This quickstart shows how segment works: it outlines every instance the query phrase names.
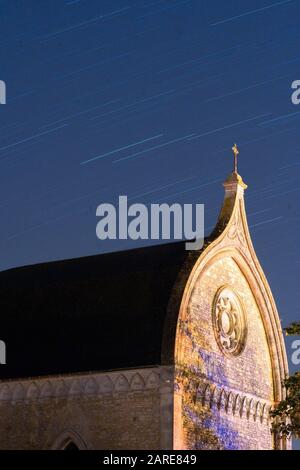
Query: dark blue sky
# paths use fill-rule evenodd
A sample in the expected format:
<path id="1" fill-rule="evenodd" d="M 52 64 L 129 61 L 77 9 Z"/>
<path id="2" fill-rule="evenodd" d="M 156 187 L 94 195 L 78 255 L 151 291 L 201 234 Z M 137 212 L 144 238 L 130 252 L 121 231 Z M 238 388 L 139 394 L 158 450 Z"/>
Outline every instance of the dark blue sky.
<path id="1" fill-rule="evenodd" d="M 299 26 L 300 2 L 295 0 L 280 1 L 264 0 L 223 1 L 209 0 L 35 0 L 0 0 L 0 78 L 7 83 L 7 104 L 0 107 L 0 186 L 1 198 L 0 269 L 49 260 L 81 256 L 132 247 L 132 242 L 100 242 L 95 235 L 97 205 L 103 202 L 115 202 L 119 194 L 126 194 L 134 202 L 176 202 L 205 203 L 206 231 L 215 223 L 223 198 L 222 182 L 232 169 L 231 145 L 236 141 L 240 148 L 239 171 L 247 183 L 246 202 L 253 241 L 274 293 L 283 324 L 299 319 L 300 229 L 300 142 L 299 137 L 300 107 L 291 103 L 291 82 L 300 78 Z"/>

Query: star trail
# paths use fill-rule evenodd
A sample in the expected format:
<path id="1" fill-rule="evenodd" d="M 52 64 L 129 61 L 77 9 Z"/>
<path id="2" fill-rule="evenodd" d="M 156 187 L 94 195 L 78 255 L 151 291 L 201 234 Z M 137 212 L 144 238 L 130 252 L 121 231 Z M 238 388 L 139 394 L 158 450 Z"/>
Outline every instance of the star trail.
<path id="1" fill-rule="evenodd" d="M 298 319 L 299 290 L 298 281 L 300 273 L 298 236 L 300 228 L 300 151 L 299 140 L 300 108 L 291 103 L 292 81 L 300 80 L 298 47 L 300 38 L 299 20 L 300 4 L 293 0 L 273 2 L 269 0 L 222 1 L 218 0 L 155 1 L 151 0 L 79 0 L 42 2 L 1 0 L 0 5 L 0 77 L 7 85 L 7 103 L 0 106 L 0 206 L 2 225 L 0 237 L 1 269 L 55 259 L 62 259 L 139 246 L 139 242 L 99 242 L 95 236 L 95 209 L 102 202 L 115 202 L 120 194 L 126 194 L 129 200 L 146 203 L 169 201 L 205 204 L 206 231 L 210 230 L 216 220 L 223 198 L 222 183 L 232 169 L 232 145 L 236 141 L 240 149 L 239 171 L 248 185 L 246 201 L 253 242 L 271 285 L 284 324 Z"/>

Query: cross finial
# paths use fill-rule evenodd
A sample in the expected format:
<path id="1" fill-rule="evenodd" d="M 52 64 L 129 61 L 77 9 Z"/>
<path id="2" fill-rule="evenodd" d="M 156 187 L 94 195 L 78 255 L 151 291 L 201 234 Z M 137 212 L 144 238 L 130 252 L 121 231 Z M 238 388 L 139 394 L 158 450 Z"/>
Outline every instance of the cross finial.
<path id="1" fill-rule="evenodd" d="M 237 157 L 239 153 L 239 151 L 237 147 L 236 143 L 235 143 L 232 148 L 232 149 L 234 156 L 234 172 L 237 173 Z"/>

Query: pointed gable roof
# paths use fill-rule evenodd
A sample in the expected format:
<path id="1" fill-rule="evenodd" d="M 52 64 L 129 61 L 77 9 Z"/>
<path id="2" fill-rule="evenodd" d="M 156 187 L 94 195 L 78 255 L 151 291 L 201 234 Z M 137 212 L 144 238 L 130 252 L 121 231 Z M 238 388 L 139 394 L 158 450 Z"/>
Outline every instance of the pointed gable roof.
<path id="1" fill-rule="evenodd" d="M 171 291 L 187 254 L 184 243 L 180 242 L 82 258 L 47 263 L 7 270 L 0 273 L 1 338 L 5 341 L 7 348 L 7 365 L 0 367 L 0 378 L 18 377 L 126 368 L 159 364 L 161 359 L 161 348 L 164 319 Z"/>

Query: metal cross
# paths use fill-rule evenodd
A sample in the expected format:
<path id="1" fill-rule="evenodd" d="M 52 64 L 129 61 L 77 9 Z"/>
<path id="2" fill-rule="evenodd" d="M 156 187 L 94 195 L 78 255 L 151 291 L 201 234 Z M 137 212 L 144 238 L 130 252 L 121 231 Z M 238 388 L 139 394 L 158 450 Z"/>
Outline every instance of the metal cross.
<path id="1" fill-rule="evenodd" d="M 236 144 L 235 143 L 233 147 L 232 148 L 232 149 L 234 156 L 234 172 L 237 173 L 238 164 L 237 163 L 237 157 L 239 153 L 239 151 Z"/>

